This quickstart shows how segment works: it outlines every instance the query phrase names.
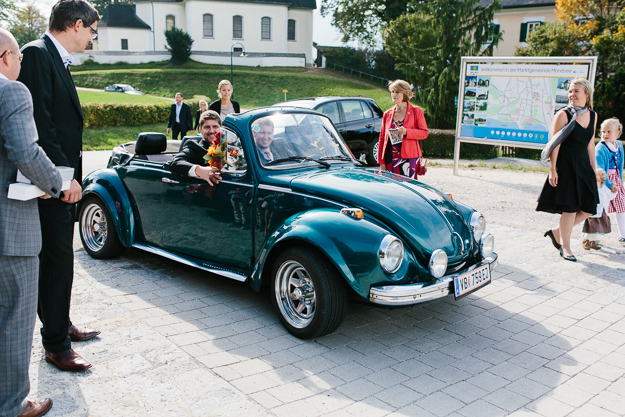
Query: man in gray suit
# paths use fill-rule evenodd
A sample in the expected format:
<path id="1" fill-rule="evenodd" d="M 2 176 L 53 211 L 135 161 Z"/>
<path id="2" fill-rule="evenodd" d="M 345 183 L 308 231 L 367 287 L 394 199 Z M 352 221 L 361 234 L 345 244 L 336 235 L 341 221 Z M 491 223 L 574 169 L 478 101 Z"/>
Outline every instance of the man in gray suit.
<path id="1" fill-rule="evenodd" d="M 0 416 L 39 416 L 45 414 L 52 406 L 52 400 L 26 401 L 30 388 L 28 375 L 37 308 L 39 261 L 38 257 L 41 247 L 41 235 L 37 199 L 25 201 L 7 199 L 8 185 L 15 182 L 18 169 L 48 196 L 59 197 L 62 185 L 61 175 L 37 143 L 37 133 L 33 117 L 33 103 L 28 89 L 16 80 L 20 71 L 21 56 L 17 42 L 9 32 L 0 27 L 0 382 Z"/>

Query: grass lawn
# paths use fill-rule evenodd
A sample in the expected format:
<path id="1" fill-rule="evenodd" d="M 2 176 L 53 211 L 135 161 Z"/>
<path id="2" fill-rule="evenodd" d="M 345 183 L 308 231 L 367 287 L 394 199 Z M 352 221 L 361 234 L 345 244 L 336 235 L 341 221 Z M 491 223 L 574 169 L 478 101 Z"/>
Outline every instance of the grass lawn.
<path id="1" fill-rule="evenodd" d="M 284 101 L 284 89 L 288 90 L 287 100 L 319 96 L 360 96 L 373 98 L 384 111 L 393 105 L 389 92 L 376 85 L 352 81 L 300 67 L 246 67 L 234 66 L 234 90 L 233 99 L 239 102 L 242 108 L 249 109 L 271 105 Z M 109 84 L 119 83 L 130 84 L 141 91 L 154 96 L 173 98 L 176 92 L 181 91 L 186 99 L 197 95 L 208 97 L 210 101 L 217 99 L 216 88 L 221 79 L 230 79 L 230 66 L 209 65 L 191 61 L 179 67 L 175 67 L 166 62 L 133 65 L 129 64 L 116 64 L 106 65 L 90 63 L 72 67 L 72 75 L 77 86 L 98 89 L 102 89 Z M 166 122 L 154 125 L 90 128 L 83 130 L 83 150 L 99 150 L 110 149 L 122 143 L 135 140 L 138 133 L 146 131 L 166 132 Z M 80 102 L 143 102 L 139 100 L 154 100 L 149 102 L 160 102 L 164 100 L 156 97 L 137 96 L 115 93 L 79 90 Z"/>
<path id="2" fill-rule="evenodd" d="M 79 89 L 77 90 L 81 103 L 129 103 L 152 104 L 157 104 L 165 102 L 171 102 L 173 101 L 157 97 L 125 94 L 121 93 L 99 91 L 83 90 Z"/>
<path id="3" fill-rule="evenodd" d="M 318 96 L 363 96 L 375 99 L 379 106 L 385 110 L 393 105 L 389 93 L 372 84 L 364 84 L 334 77 L 299 67 L 248 67 L 234 66 L 234 90 L 233 99 L 239 102 L 242 107 L 249 109 L 271 105 L 284 101 L 284 89 L 288 90 L 287 99 L 293 99 Z M 119 83 L 127 83 L 148 94 L 156 96 L 173 98 L 176 92 L 180 91 L 187 99 L 197 95 L 207 96 L 211 101 L 217 99 L 216 87 L 221 79 L 230 79 L 230 66 L 208 65 L 195 62 L 191 62 L 180 67 L 174 67 L 164 63 L 157 63 L 137 65 L 122 64 L 108 65 L 90 64 L 72 67 L 72 75 L 77 86 L 102 89 L 108 84 Z"/>
<path id="4" fill-rule="evenodd" d="M 139 133 L 144 132 L 159 132 L 166 133 L 167 123 L 163 123 L 151 124 L 139 126 L 111 126 L 83 129 L 83 151 L 98 150 L 109 150 L 123 143 L 135 141 Z"/>

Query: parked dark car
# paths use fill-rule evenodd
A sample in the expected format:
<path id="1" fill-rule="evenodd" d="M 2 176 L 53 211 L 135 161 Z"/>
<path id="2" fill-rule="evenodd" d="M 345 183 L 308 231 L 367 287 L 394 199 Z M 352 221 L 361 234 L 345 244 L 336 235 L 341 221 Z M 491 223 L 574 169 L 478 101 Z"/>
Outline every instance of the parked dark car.
<path id="1" fill-rule="evenodd" d="M 112 84 L 107 86 L 106 86 L 104 90 L 108 92 L 116 92 L 134 95 L 144 95 L 146 94 L 136 89 L 132 86 L 127 84 Z"/>
<path id="2" fill-rule="evenodd" d="M 184 177 L 172 173 L 169 168 L 171 159 L 181 145 L 181 141 L 168 141 L 163 133 L 141 133 L 136 141 L 116 148 L 107 168 L 92 172 L 83 179 L 83 197 L 79 205 L 79 233 L 85 250 L 95 258 L 110 258 L 121 255 L 126 247 L 138 248 L 231 279 L 247 282 L 256 292 L 266 283 L 274 307 L 284 327 L 298 338 L 313 338 L 330 333 L 339 327 L 346 314 L 349 294 L 376 305 L 396 307 L 425 302 L 453 294 L 456 299 L 477 290 L 491 281 L 491 272 L 497 264 L 493 235 L 486 233 L 484 216 L 425 183 L 364 166 L 353 157 L 328 117 L 310 109 L 269 107 L 226 116 L 220 136 L 226 143 L 227 164 L 222 171 L 223 182 L 211 187 L 203 180 Z M 253 135 L 260 130 L 262 117 L 273 126 L 272 158 L 260 157 Z"/>
<path id="3" fill-rule="evenodd" d="M 274 106 L 293 106 L 313 109 L 325 114 L 330 118 L 352 152 L 357 158 L 362 154 L 366 154 L 366 160 L 369 165 L 377 165 L 378 148 L 383 112 L 373 99 L 360 97 L 314 97 L 287 101 Z"/>

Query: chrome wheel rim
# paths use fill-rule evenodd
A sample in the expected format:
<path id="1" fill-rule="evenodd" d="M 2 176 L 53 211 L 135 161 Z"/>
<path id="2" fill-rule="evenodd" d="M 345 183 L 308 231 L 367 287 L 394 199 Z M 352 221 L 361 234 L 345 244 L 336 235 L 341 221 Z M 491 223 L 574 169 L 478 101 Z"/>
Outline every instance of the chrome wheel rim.
<path id="1" fill-rule="evenodd" d="M 372 154 L 373 152 L 372 158 L 377 164 L 378 158 L 379 146 L 379 142 L 376 142 L 374 145 Z"/>
<path id="2" fill-rule="evenodd" d="M 306 327 L 313 320 L 316 308 L 316 295 L 314 286 L 309 273 L 299 262 L 290 260 L 283 263 L 278 270 L 276 276 L 275 294 L 281 314 L 287 321 L 292 326 L 299 329 Z"/>
<path id="3" fill-rule="evenodd" d="M 84 243 L 91 251 L 96 252 L 101 251 L 106 242 L 107 236 L 107 223 L 105 214 L 99 205 L 91 203 L 89 204 L 83 209 L 81 219 L 81 233 Z"/>

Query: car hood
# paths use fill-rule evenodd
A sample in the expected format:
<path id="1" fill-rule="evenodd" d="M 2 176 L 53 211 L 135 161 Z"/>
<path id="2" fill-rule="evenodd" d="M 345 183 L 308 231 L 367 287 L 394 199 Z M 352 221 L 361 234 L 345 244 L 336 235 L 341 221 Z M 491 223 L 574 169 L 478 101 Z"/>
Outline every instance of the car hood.
<path id="1" fill-rule="evenodd" d="M 389 227 L 418 253 L 429 258 L 429 254 L 436 249 L 443 249 L 448 255 L 450 264 L 458 263 L 466 258 L 470 253 L 472 238 L 470 230 L 457 206 L 450 198 L 439 191 L 423 183 L 381 171 L 358 169 L 338 169 L 315 174 L 296 177 L 291 182 L 291 187 L 294 191 L 312 194 L 339 202 L 351 207 L 362 208 L 366 216 L 373 216 Z"/>

